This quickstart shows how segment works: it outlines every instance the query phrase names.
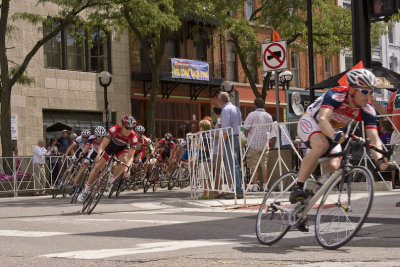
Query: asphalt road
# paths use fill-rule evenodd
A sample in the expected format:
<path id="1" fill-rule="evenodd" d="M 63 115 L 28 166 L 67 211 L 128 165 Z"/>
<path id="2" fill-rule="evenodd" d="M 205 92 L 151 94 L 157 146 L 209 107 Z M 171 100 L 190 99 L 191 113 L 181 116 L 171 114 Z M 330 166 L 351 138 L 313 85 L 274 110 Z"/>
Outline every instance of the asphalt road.
<path id="1" fill-rule="evenodd" d="M 256 209 L 227 209 L 209 201 L 190 200 L 189 193 L 178 190 L 168 191 L 161 190 L 157 192 L 139 193 L 123 193 L 119 199 L 103 199 L 92 215 L 80 214 L 81 205 L 69 205 L 69 198 L 34 197 L 0 198 L 0 266 L 189 266 L 298 266 L 302 265 L 319 266 L 400 266 L 400 207 L 394 207 L 394 201 L 400 201 L 400 192 L 384 193 L 376 195 L 373 208 L 367 222 L 356 238 L 344 247 L 334 251 L 328 251 L 321 248 L 315 239 L 313 232 L 303 233 L 292 231 L 277 244 L 270 247 L 259 244 L 255 236 L 255 223 Z"/>

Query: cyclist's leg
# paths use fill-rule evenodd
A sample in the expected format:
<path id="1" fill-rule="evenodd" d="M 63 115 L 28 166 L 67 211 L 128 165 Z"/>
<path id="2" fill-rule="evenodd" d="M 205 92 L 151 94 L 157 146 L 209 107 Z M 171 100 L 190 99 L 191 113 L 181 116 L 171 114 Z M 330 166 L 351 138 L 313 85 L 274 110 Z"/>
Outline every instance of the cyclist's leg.
<path id="1" fill-rule="evenodd" d="M 115 178 L 119 177 L 122 173 L 127 171 L 128 167 L 126 166 L 130 166 L 132 164 L 133 158 L 129 159 L 129 155 L 128 150 L 122 150 L 117 154 L 117 158 L 125 164 L 120 164 L 115 167 L 112 172 L 112 173 Z"/>
<path id="2" fill-rule="evenodd" d="M 80 182 L 83 175 L 88 166 L 86 163 L 83 163 L 81 166 L 79 171 L 75 178 L 73 185 L 74 186 L 75 186 Z"/>
<path id="3" fill-rule="evenodd" d="M 96 161 L 96 163 L 92 170 L 90 171 L 88 180 L 87 185 L 90 188 L 98 177 L 100 172 L 103 168 L 106 163 L 106 161 L 104 157 L 101 157 L 97 163 Z"/>

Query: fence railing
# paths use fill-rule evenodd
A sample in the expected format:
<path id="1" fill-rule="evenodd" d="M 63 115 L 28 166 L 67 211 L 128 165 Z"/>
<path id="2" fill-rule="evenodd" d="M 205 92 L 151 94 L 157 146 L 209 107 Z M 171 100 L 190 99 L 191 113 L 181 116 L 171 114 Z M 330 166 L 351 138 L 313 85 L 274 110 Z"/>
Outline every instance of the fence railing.
<path id="1" fill-rule="evenodd" d="M 16 197 L 19 192 L 30 191 L 44 191 L 53 188 L 57 181 L 62 175 L 70 161 L 68 157 L 63 160 L 61 156 L 45 156 L 45 164 L 39 164 L 33 163 L 33 156 L 15 156 L 13 157 L 0 157 L 0 192 L 13 192 Z"/>

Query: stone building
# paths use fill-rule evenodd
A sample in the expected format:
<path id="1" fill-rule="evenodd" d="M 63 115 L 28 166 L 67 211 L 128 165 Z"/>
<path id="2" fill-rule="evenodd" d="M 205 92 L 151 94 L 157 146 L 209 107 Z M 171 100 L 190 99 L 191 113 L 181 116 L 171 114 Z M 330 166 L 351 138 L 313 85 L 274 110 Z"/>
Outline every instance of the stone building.
<path id="1" fill-rule="evenodd" d="M 106 70 L 113 74 L 112 82 L 108 90 L 109 109 L 113 112 L 114 121 L 124 114 L 131 112 L 130 89 L 130 72 L 128 55 L 129 53 L 128 34 L 116 35 L 112 33 L 106 36 L 99 31 L 95 31 L 91 37 L 94 41 L 93 46 L 89 46 L 87 41 L 80 44 L 76 42 L 67 29 L 60 33 L 40 49 L 30 63 L 27 69 L 27 74 L 34 79 L 34 83 L 30 86 L 15 85 L 12 92 L 11 103 L 11 113 L 16 115 L 17 139 L 12 141 L 18 146 L 20 155 L 30 155 L 39 138 L 47 138 L 60 135 L 60 131 L 47 131 L 48 128 L 58 122 L 70 127 L 77 132 L 81 130 L 103 124 L 104 97 L 103 90 L 98 81 L 98 72 Z M 17 27 L 12 39 L 8 40 L 7 47 L 15 47 L 8 50 L 8 58 L 20 64 L 25 56 L 39 39 L 42 32 L 38 30 L 41 25 L 35 26 L 25 22 L 18 21 L 13 24 Z M 49 5 L 36 5 L 36 0 L 25 0 L 23 1 L 11 1 L 10 15 L 16 12 L 34 12 L 43 15 L 56 15 L 56 7 Z"/>

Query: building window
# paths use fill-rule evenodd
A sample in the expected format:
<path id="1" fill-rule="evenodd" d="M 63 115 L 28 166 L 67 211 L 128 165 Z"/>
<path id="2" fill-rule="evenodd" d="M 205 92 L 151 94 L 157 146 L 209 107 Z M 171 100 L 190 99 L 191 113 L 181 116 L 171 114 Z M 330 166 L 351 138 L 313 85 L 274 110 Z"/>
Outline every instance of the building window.
<path id="1" fill-rule="evenodd" d="M 295 87 L 299 88 L 300 86 L 299 73 L 299 58 L 298 51 L 292 50 L 291 53 L 291 71 L 293 75 L 292 84 L 293 87 Z"/>
<path id="2" fill-rule="evenodd" d="M 345 59 L 345 69 L 348 70 L 352 68 L 353 66 L 353 58 L 348 56 L 346 56 Z"/>
<path id="3" fill-rule="evenodd" d="M 85 52 L 84 41 L 79 41 L 79 39 L 76 39 L 74 35 L 75 30 L 72 26 L 68 26 L 66 32 L 66 52 L 67 56 L 66 61 L 66 69 L 71 70 L 76 70 L 83 71 L 86 69 L 85 66 Z M 77 31 L 76 29 L 76 34 L 80 35 L 81 36 L 84 34 L 83 31 L 78 29 Z"/>
<path id="4" fill-rule="evenodd" d="M 77 29 L 73 26 L 68 26 L 54 37 L 44 44 L 44 64 L 46 68 L 52 68 L 72 70 L 100 72 L 104 70 L 110 71 L 111 58 L 109 45 L 110 41 L 109 36 L 98 28 L 94 28 L 92 35 L 88 38 L 80 38 L 88 34 L 81 29 Z M 44 25 L 44 34 L 48 34 L 58 24 L 54 23 L 54 25 L 48 27 Z"/>
<path id="5" fill-rule="evenodd" d="M 396 58 L 393 54 L 390 58 L 390 64 L 389 62 L 390 67 L 390 71 L 391 70 L 395 72 L 397 72 L 398 64 L 397 56 Z"/>
<path id="6" fill-rule="evenodd" d="M 179 44 L 177 40 L 175 39 L 169 39 L 168 42 L 168 54 L 170 58 L 178 58 L 179 56 Z"/>
<path id="7" fill-rule="evenodd" d="M 207 49 L 206 38 L 200 36 L 195 44 L 196 48 L 196 56 L 197 60 L 203 61 L 207 61 Z"/>
<path id="8" fill-rule="evenodd" d="M 393 26 L 389 26 L 388 29 L 388 39 L 389 43 L 393 44 L 394 42 L 394 28 Z"/>
<path id="9" fill-rule="evenodd" d="M 325 79 L 327 79 L 331 77 L 332 75 L 332 62 L 330 58 L 325 58 Z"/>
<path id="10" fill-rule="evenodd" d="M 47 68 L 62 68 L 62 42 L 61 33 L 60 31 L 57 35 L 44 44 L 44 66 Z M 56 26 L 57 28 L 57 23 L 52 24 L 54 25 L 48 26 L 44 26 L 44 34 L 46 35 L 50 33 Z"/>
<path id="11" fill-rule="evenodd" d="M 236 81 L 236 68 L 235 70 L 236 64 L 236 59 L 234 50 L 234 46 L 233 42 L 227 42 L 227 50 L 228 68 L 228 80 L 232 81 Z"/>
<path id="12" fill-rule="evenodd" d="M 93 32 L 91 37 L 92 39 L 92 45 L 90 48 L 90 63 L 89 70 L 93 72 L 100 72 L 107 69 L 109 64 L 109 48 L 108 37 L 100 28 L 96 27 Z"/>
<path id="13" fill-rule="evenodd" d="M 253 13 L 254 5 L 254 0 L 247 0 L 246 3 L 246 16 L 249 21 Z"/>

